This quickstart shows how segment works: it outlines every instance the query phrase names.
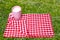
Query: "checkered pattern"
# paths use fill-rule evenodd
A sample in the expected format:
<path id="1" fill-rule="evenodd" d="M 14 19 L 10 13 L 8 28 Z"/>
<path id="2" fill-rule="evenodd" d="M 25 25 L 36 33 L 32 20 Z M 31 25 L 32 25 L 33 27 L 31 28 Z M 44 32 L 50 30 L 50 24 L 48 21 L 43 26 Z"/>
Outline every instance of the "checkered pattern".
<path id="1" fill-rule="evenodd" d="M 13 37 L 11 38 L 16 37 L 22 37 L 35 38 L 48 37 L 53 37 L 54 34 L 52 26 L 51 19 L 49 14 L 22 14 L 22 16 L 20 20 L 19 21 L 15 21 L 14 17 L 10 18 L 8 18 L 8 22 L 6 28 L 4 32 L 4 37 Z"/>

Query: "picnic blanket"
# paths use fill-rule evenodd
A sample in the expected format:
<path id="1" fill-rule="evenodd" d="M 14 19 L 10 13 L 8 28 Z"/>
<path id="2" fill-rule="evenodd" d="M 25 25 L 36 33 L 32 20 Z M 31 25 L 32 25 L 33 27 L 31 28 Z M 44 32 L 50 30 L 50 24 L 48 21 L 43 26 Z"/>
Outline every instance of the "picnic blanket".
<path id="1" fill-rule="evenodd" d="M 5 31 L 4 30 L 4 35 L 2 36 L 6 37 L 15 38 L 17 37 L 18 38 L 27 38 L 25 37 L 30 38 L 43 38 L 47 37 L 50 38 L 54 36 L 54 31 L 53 30 L 51 18 L 50 14 L 22 14 L 21 19 L 17 21 L 13 18 L 15 17 L 9 18 L 8 16 L 8 20 Z"/>

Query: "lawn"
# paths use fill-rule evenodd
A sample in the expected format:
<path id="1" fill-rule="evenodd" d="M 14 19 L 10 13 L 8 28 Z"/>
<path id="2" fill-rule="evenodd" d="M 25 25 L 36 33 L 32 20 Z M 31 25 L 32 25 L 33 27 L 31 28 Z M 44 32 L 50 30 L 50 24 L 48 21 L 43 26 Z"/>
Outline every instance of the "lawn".
<path id="1" fill-rule="evenodd" d="M 60 40 L 60 0 L 0 0 L 0 40 Z M 52 38 L 5 38 L 3 37 L 3 33 L 5 29 L 7 21 L 8 16 L 11 11 L 11 8 L 16 5 L 17 5 L 18 5 L 22 7 L 22 12 L 23 14 L 32 13 L 50 13 L 52 17 L 52 23 L 54 30 L 55 36 Z"/>

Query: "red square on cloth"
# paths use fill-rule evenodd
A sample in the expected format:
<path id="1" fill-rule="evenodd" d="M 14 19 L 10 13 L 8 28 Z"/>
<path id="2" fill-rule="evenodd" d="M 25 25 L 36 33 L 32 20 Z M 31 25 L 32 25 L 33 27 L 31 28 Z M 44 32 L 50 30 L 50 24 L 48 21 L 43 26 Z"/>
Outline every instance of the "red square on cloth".
<path id="1" fill-rule="evenodd" d="M 19 21 L 15 21 L 14 17 L 10 18 L 8 18 L 8 20 L 6 28 L 4 32 L 4 36 L 3 34 L 4 37 L 8 37 L 17 38 L 15 37 L 20 38 L 26 37 L 25 38 L 27 37 L 28 38 L 41 38 L 48 37 L 49 38 L 54 36 L 54 32 L 52 26 L 50 14 L 22 14 L 22 16 L 20 20 Z"/>

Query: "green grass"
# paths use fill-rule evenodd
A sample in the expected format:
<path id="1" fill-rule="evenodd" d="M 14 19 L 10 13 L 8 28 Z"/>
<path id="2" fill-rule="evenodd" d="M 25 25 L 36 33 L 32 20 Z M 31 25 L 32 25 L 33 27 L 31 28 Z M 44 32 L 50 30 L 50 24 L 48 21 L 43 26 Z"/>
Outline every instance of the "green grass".
<path id="1" fill-rule="evenodd" d="M 60 14 L 60 0 L 0 0 L 0 40 L 60 40 L 60 16 L 59 18 Z M 11 8 L 16 5 L 17 5 L 18 5 L 22 7 L 22 11 L 23 15 L 25 13 L 50 13 L 52 17 L 52 21 L 55 34 L 56 35 L 52 38 L 5 38 L 3 37 L 3 33 L 5 29 L 7 21 L 8 16 L 11 11 Z M 54 19 L 54 17 L 55 17 L 55 18 Z"/>

